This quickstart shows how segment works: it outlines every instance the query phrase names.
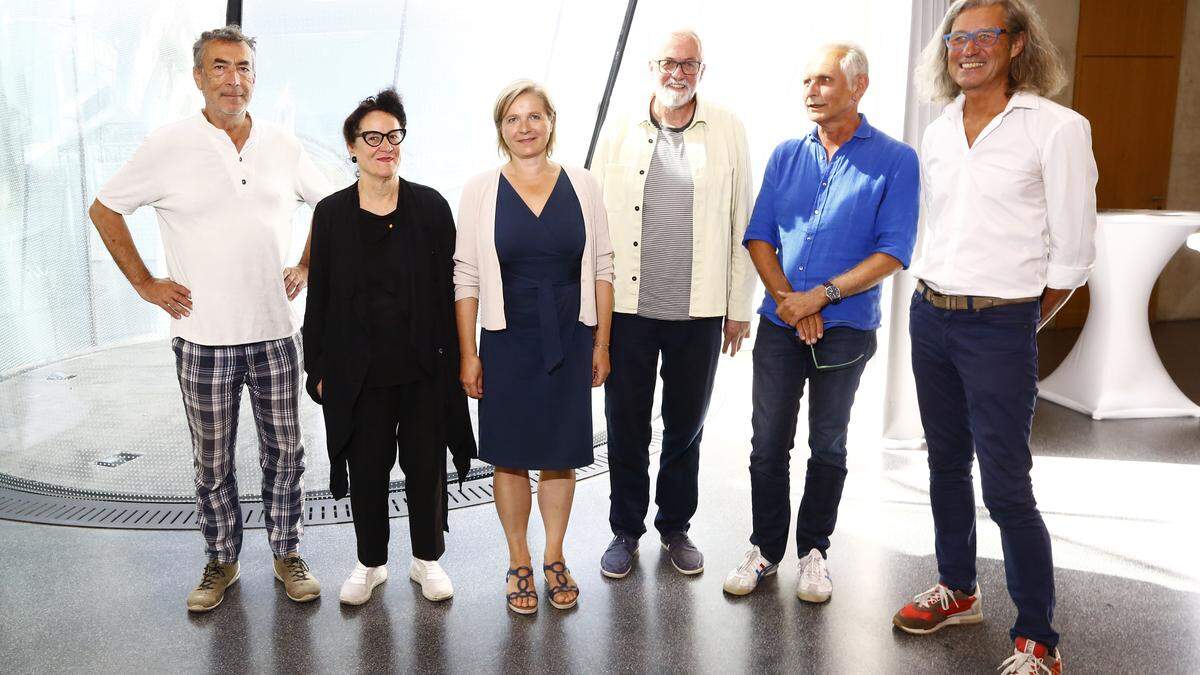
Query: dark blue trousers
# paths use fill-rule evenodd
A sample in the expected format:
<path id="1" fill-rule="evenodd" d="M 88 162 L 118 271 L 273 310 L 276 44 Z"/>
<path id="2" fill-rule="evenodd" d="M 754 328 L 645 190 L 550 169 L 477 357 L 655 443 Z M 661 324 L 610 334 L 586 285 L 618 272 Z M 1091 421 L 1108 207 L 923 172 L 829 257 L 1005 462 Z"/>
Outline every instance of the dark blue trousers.
<path id="1" fill-rule="evenodd" d="M 797 547 L 801 557 L 814 547 L 825 554 L 830 544 L 846 474 L 846 439 L 852 404 L 865 366 L 876 349 L 875 331 L 841 327 L 827 328 L 822 339 L 811 348 L 798 338 L 794 329 L 781 327 L 764 318 L 759 323 L 753 350 L 751 484 L 752 488 L 753 533 L 750 540 L 773 564 L 783 560 L 790 523 L 790 455 L 794 445 L 801 399 L 806 381 L 810 383 L 809 420 L 809 454 L 804 491 L 797 517 Z"/>
<path id="2" fill-rule="evenodd" d="M 663 387 L 661 410 L 664 429 L 655 497 L 658 510 L 654 523 L 660 533 L 686 532 L 697 509 L 699 457 L 703 426 L 713 387 L 723 332 L 722 316 L 681 321 L 657 320 L 624 313 L 613 313 L 610 353 L 612 370 L 605 386 L 605 410 L 607 423 L 610 490 L 610 525 L 613 531 L 636 537 L 644 533 L 649 501 L 649 446 L 651 439 L 651 417 L 660 352 Z"/>
<path id="3" fill-rule="evenodd" d="M 912 359 L 921 416 L 927 442 L 930 473 L 930 497 L 935 527 L 935 544 L 941 584 L 968 592 L 976 586 L 976 511 L 972 478 L 973 459 L 978 456 L 984 504 L 1000 530 L 1008 590 L 1018 612 L 1010 637 L 1022 636 L 1054 648 L 1060 636 L 1050 627 L 1055 600 L 1050 536 L 1035 503 L 1030 476 L 1032 462 L 1029 441 L 1037 390 L 1036 326 L 1039 318 L 1039 303 L 1033 302 L 973 311 L 940 310 L 915 293 L 910 308 Z"/>

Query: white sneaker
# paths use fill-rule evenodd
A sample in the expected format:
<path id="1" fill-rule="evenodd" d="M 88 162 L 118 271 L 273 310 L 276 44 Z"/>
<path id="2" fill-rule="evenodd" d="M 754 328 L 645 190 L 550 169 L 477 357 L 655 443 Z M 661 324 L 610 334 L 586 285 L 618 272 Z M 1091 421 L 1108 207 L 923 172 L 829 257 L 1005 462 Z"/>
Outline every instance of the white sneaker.
<path id="1" fill-rule="evenodd" d="M 723 587 L 725 592 L 735 595 L 745 595 L 754 591 L 760 581 L 765 577 L 774 574 L 777 570 L 777 564 L 772 563 L 762 556 L 758 546 L 754 546 L 746 555 L 742 563 L 728 574 L 725 579 Z"/>
<path id="2" fill-rule="evenodd" d="M 813 603 L 824 603 L 830 599 L 832 592 L 832 584 L 825 559 L 818 549 L 813 548 L 804 558 L 800 559 L 798 567 L 799 577 L 797 584 L 796 595 L 800 600 Z"/>
<path id="3" fill-rule="evenodd" d="M 342 585 L 339 598 L 341 603 L 351 605 L 361 605 L 370 600 L 374 588 L 385 581 L 388 576 L 386 566 L 370 567 L 365 566 L 357 562 L 355 569 L 347 580 Z"/>
<path id="4" fill-rule="evenodd" d="M 441 601 L 453 596 L 453 587 L 450 579 L 444 570 L 437 561 L 426 561 L 413 558 L 410 568 L 410 579 L 421 585 L 423 597 L 431 601 Z"/>

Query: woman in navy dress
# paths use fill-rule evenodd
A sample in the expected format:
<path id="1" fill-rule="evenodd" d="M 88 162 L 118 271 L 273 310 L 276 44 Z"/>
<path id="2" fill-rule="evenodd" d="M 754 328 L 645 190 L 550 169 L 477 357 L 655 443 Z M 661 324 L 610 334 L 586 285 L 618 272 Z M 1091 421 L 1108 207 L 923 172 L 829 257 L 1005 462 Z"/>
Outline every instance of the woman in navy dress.
<path id="1" fill-rule="evenodd" d="M 519 614 L 532 614 L 538 606 L 526 533 L 532 504 L 529 470 L 539 470 L 538 504 L 547 533 L 543 564 L 549 602 L 559 610 L 575 606 L 579 593 L 564 560 L 563 543 L 574 493 L 575 469 L 592 464 L 591 388 L 602 385 L 609 371 L 608 340 L 612 303 L 611 246 L 598 183 L 586 170 L 564 167 L 548 160 L 554 137 L 555 109 L 543 89 L 530 81 L 518 81 L 503 91 L 493 111 L 501 149 L 511 160 L 502 167 L 473 178 L 464 189 L 455 259 L 456 304 L 462 357 L 460 378 L 467 394 L 479 400 L 479 457 L 495 466 L 494 482 L 495 502 L 509 544 L 508 607 Z M 483 328 L 477 352 L 474 326 L 482 309 Z"/>

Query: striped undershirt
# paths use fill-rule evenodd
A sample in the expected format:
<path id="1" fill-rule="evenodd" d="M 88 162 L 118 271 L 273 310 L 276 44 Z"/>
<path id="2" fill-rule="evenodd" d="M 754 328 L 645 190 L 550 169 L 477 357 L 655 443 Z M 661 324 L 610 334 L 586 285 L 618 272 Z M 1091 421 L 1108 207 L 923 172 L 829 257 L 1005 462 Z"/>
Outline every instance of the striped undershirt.
<path id="1" fill-rule="evenodd" d="M 683 131 L 660 127 L 654 151 L 645 180 L 642 223 L 640 279 L 637 315 L 649 318 L 667 320 L 689 320 L 692 262 L 694 184 L 686 152 Z"/>

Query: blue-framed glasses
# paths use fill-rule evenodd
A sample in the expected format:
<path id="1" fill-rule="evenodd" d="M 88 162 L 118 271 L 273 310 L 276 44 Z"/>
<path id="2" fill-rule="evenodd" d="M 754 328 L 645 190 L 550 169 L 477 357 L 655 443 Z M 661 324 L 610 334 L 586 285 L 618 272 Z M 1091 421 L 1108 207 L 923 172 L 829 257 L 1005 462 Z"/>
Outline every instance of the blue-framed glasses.
<path id="1" fill-rule="evenodd" d="M 986 48 L 993 46 L 999 41 L 999 36 L 1010 32 L 1006 29 L 1002 28 L 987 28 L 974 31 L 956 31 L 943 35 L 943 41 L 949 50 L 960 51 L 966 48 L 968 44 L 973 42 L 977 47 Z"/>

